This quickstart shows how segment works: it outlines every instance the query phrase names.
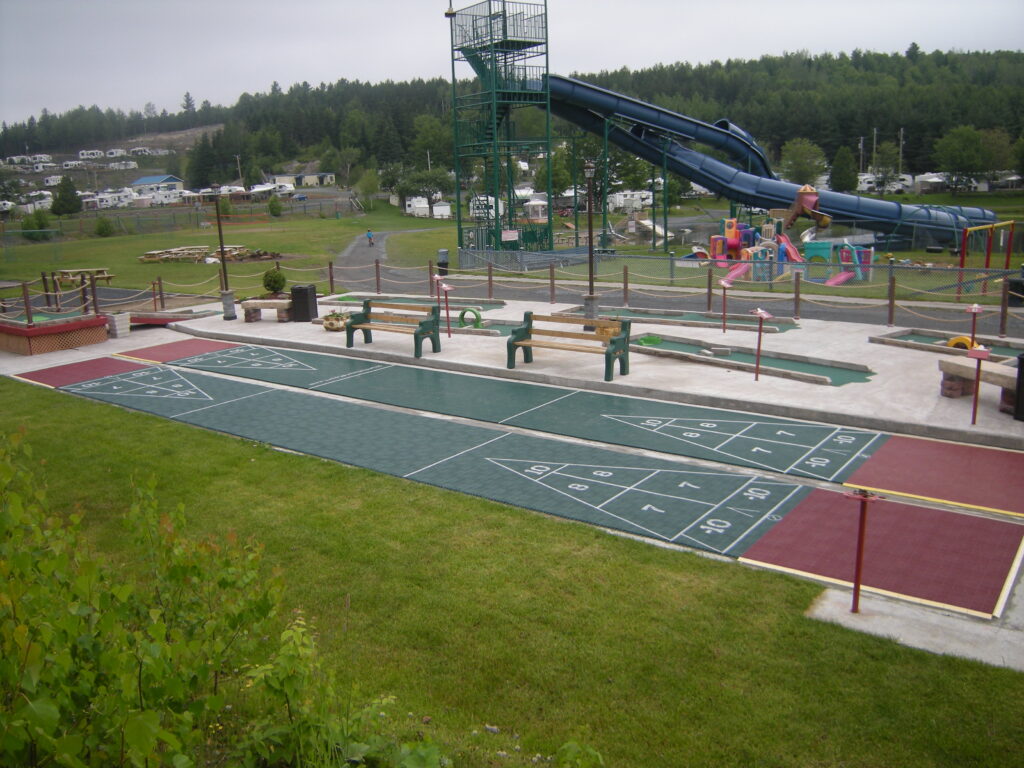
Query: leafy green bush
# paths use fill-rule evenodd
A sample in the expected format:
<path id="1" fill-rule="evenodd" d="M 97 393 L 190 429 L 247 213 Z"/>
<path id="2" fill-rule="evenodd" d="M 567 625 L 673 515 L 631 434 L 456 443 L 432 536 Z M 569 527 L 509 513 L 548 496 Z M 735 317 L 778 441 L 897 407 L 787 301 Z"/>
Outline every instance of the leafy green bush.
<path id="1" fill-rule="evenodd" d="M 94 232 L 97 237 L 109 237 L 114 235 L 116 230 L 113 221 L 105 217 L 99 217 L 96 222 Z"/>
<path id="2" fill-rule="evenodd" d="M 386 698 L 338 715 L 332 679 L 321 668 L 311 630 L 300 615 L 293 616 L 276 644 L 268 641 L 278 608 L 279 584 L 261 577 L 260 547 L 233 539 L 193 541 L 182 535 L 183 509 L 162 513 L 154 498 L 154 482 L 139 488 L 126 520 L 143 571 L 137 579 L 90 556 L 79 533 L 79 515 L 62 516 L 46 509 L 46 494 L 29 467 L 33 455 L 22 434 L 0 437 L 0 732 L 0 764 L 26 766 L 61 765 L 78 767 L 135 766 L 186 768 L 197 765 L 298 766 L 310 763 L 438 768 L 447 763 L 429 740 L 406 744 L 384 734 Z"/>
<path id="3" fill-rule="evenodd" d="M 227 196 L 219 196 L 218 198 L 217 205 L 221 216 L 228 216 L 232 214 L 232 207 L 230 201 Z"/>
<path id="4" fill-rule="evenodd" d="M 267 204 L 269 214 L 273 217 L 280 217 L 283 211 L 283 207 L 279 198 L 275 195 L 270 197 Z"/>
<path id="5" fill-rule="evenodd" d="M 51 232 L 49 232 L 50 222 L 49 214 L 43 209 L 38 209 L 22 218 L 22 236 L 31 241 L 43 241 L 51 239 Z"/>
<path id="6" fill-rule="evenodd" d="M 268 293 L 280 293 L 284 288 L 287 281 L 285 276 L 281 270 L 276 267 L 264 273 L 262 280 L 263 286 Z"/>

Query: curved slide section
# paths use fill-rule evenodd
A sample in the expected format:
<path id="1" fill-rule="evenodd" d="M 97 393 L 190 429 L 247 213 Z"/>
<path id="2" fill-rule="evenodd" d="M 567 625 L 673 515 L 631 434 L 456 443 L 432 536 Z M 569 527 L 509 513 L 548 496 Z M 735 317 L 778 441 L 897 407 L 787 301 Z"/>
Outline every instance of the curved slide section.
<path id="1" fill-rule="evenodd" d="M 627 130 L 614 123 L 608 125 L 608 140 L 622 149 L 659 166 L 665 160 L 670 169 L 693 182 L 734 201 L 758 208 L 787 208 L 796 200 L 800 185 L 775 179 L 764 164 L 754 162 L 758 153 L 732 131 L 724 131 L 642 102 L 618 95 L 577 80 L 550 76 L 552 112 L 596 135 L 603 136 L 606 118 L 615 118 L 632 126 Z M 911 235 L 918 228 L 930 229 L 941 239 L 954 239 L 964 227 L 995 223 L 995 212 L 981 208 L 920 206 L 824 191 L 819 193 L 818 209 L 838 222 L 856 222 L 859 227 L 887 234 Z M 679 144 L 681 140 L 694 140 L 725 150 L 735 157 L 746 159 L 766 173 L 747 172 Z M 702 128 L 712 128 L 715 132 L 707 132 Z"/>
<path id="2" fill-rule="evenodd" d="M 748 132 L 726 120 L 719 120 L 713 125 L 571 78 L 549 74 L 548 79 L 552 101 L 595 111 L 607 116 L 625 115 L 639 126 L 660 130 L 674 138 L 698 142 L 724 151 L 757 176 L 774 178 L 765 152 Z"/>

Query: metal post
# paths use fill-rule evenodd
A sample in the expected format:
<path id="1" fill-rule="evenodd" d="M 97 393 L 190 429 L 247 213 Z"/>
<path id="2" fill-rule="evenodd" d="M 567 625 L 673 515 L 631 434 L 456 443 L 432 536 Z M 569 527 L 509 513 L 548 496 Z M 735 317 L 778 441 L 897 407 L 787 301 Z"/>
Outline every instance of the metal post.
<path id="1" fill-rule="evenodd" d="M 628 265 L 623 265 L 623 304 L 626 308 L 629 306 L 629 286 Z"/>
<path id="2" fill-rule="evenodd" d="M 219 205 L 219 192 L 214 200 L 219 243 L 220 248 L 219 252 L 221 271 L 221 289 L 226 292 L 230 290 L 226 263 L 220 210 Z"/>
<path id="3" fill-rule="evenodd" d="M 376 288 L 376 292 L 379 296 L 382 293 L 380 260 L 375 258 L 375 270 Z"/>
<path id="4" fill-rule="evenodd" d="M 860 503 L 859 513 L 858 536 L 856 554 L 852 604 L 851 613 L 859 613 L 859 604 L 863 570 L 863 559 L 866 537 L 867 507 L 868 503 L 879 498 L 862 489 L 857 489 L 854 493 L 844 494 L 849 498 L 857 498 Z"/>
<path id="5" fill-rule="evenodd" d="M 726 334 L 727 328 L 727 291 L 731 284 L 726 280 L 720 280 L 719 283 L 722 288 L 722 332 Z"/>
<path id="6" fill-rule="evenodd" d="M 975 425 L 976 423 L 981 378 L 982 362 L 990 357 L 990 350 L 983 347 L 969 349 L 967 353 L 968 358 L 976 359 L 976 367 L 972 408 L 972 415 L 971 426 Z"/>
<path id="7" fill-rule="evenodd" d="M 584 173 L 587 180 L 587 213 L 588 235 L 588 292 L 584 299 L 584 314 L 586 318 L 593 318 L 597 317 L 596 306 L 595 280 L 594 239 L 593 216 L 593 179 L 596 167 L 592 161 L 587 160 L 584 166 Z M 554 295 L 552 287 L 552 303 L 554 303 Z"/>
<path id="8" fill-rule="evenodd" d="M 999 338 L 1006 338 L 1007 333 L 1008 311 L 1009 287 L 1009 280 L 1004 276 L 1002 284 L 1000 310 L 999 333 Z"/>
<path id="9" fill-rule="evenodd" d="M 889 327 L 894 326 L 896 285 L 894 270 L 894 260 L 891 256 L 889 260 L 888 301 L 888 312 L 887 323 Z"/>

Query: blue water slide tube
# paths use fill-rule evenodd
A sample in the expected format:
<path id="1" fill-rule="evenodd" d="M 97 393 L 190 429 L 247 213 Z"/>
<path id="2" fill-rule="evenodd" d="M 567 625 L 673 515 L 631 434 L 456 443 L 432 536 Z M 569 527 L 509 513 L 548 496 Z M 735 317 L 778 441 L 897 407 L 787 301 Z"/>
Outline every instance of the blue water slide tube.
<path id="1" fill-rule="evenodd" d="M 609 116 L 622 115 L 652 128 L 663 131 L 677 138 L 701 143 L 723 151 L 736 160 L 748 171 L 758 176 L 774 178 L 765 152 L 748 132 L 726 120 L 720 120 L 713 124 L 708 124 L 578 80 L 550 74 L 548 80 L 553 102 L 590 109 Z"/>
<path id="2" fill-rule="evenodd" d="M 604 134 L 606 118 L 616 119 L 608 127 L 608 139 L 617 146 L 656 165 L 666 163 L 670 170 L 730 200 L 759 208 L 788 208 L 796 198 L 799 185 L 775 179 L 768 168 L 764 154 L 743 130 L 727 124 L 727 128 L 718 128 L 577 80 L 549 75 L 552 111 L 564 119 L 599 136 Z M 861 228 L 886 234 L 912 235 L 917 228 L 929 229 L 937 240 L 953 240 L 964 227 L 995 223 L 995 213 L 983 208 L 913 205 L 822 190 L 819 194 L 818 209 L 838 222 L 856 223 Z M 748 172 L 681 145 L 679 141 L 696 141 L 725 151 L 758 172 Z"/>

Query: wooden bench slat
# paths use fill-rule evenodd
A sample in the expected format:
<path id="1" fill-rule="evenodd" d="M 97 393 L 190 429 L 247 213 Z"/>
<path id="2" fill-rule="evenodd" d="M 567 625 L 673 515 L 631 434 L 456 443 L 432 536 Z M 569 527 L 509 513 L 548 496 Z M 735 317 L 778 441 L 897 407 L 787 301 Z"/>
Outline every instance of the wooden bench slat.
<path id="1" fill-rule="evenodd" d="M 371 305 L 372 309 L 380 308 L 416 311 L 431 314 L 434 308 L 433 306 L 397 303 L 377 302 L 373 301 Z"/>
<path id="2" fill-rule="evenodd" d="M 541 335 L 546 336 L 596 341 L 605 344 L 610 336 L 606 336 L 602 334 L 597 334 L 590 332 L 583 332 L 552 330 L 533 327 L 531 330 L 531 335 L 536 336 Z"/>
<path id="3" fill-rule="evenodd" d="M 595 327 L 616 328 L 621 328 L 621 321 L 602 318 L 591 318 L 587 319 L 576 316 L 540 315 L 533 315 L 533 322 L 549 322 L 566 323 L 580 325 L 586 325 Z"/>
<path id="4" fill-rule="evenodd" d="M 406 315 L 400 315 L 371 312 L 367 317 L 373 322 L 397 322 L 413 324 L 417 324 L 421 322 L 426 318 Z"/>
<path id="5" fill-rule="evenodd" d="M 514 342 L 515 346 L 525 346 L 583 352 L 601 354 L 605 353 L 604 347 L 591 346 L 538 340 L 526 340 Z"/>
<path id="6" fill-rule="evenodd" d="M 412 334 L 416 333 L 417 328 L 410 325 L 396 325 L 385 323 L 374 323 L 358 323 L 351 326 L 351 327 L 359 329 L 382 330 Z"/>

